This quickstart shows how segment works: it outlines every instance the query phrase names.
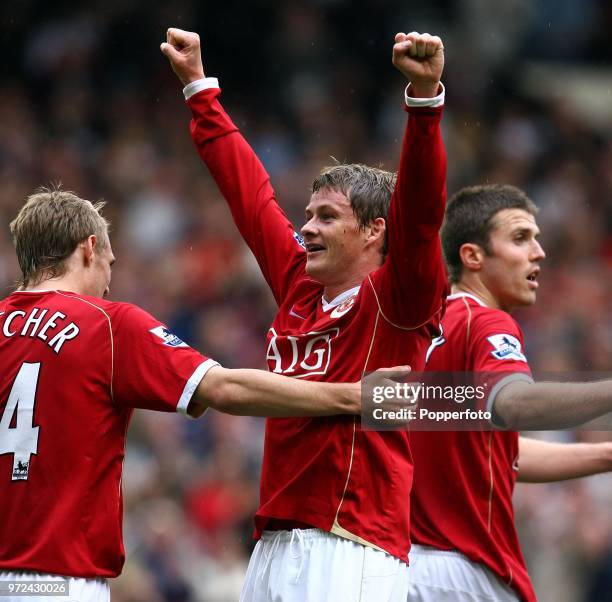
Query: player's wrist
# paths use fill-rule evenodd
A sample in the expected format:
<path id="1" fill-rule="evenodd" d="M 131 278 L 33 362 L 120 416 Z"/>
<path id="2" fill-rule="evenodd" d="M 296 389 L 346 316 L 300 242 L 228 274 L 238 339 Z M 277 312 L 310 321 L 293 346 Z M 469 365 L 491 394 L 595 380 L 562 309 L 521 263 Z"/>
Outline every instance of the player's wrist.
<path id="1" fill-rule="evenodd" d="M 428 82 L 410 82 L 408 89 L 409 89 L 409 95 L 414 98 L 436 98 L 440 93 L 440 80 Z"/>
<path id="2" fill-rule="evenodd" d="M 206 78 L 205 74 L 203 70 L 198 70 L 196 71 L 192 71 L 183 75 L 180 79 L 184 87 L 196 81 L 202 80 Z"/>

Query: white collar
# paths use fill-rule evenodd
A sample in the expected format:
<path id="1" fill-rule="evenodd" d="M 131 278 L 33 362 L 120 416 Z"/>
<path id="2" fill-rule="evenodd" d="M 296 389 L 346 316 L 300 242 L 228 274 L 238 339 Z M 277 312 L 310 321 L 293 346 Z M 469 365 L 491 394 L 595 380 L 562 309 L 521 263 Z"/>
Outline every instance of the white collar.
<path id="1" fill-rule="evenodd" d="M 483 307 L 487 307 L 487 306 L 481 299 L 474 295 L 470 293 L 464 292 L 458 292 L 460 293 L 455 293 L 448 296 L 447 299 L 448 301 L 464 297 L 466 297 L 470 298 L 476 302 Z"/>
<path id="2" fill-rule="evenodd" d="M 321 297 L 323 311 L 326 312 L 341 304 L 358 293 L 360 289 L 360 284 L 354 287 L 341 293 L 335 297 L 332 301 L 328 302 L 326 301 L 324 296 Z"/>

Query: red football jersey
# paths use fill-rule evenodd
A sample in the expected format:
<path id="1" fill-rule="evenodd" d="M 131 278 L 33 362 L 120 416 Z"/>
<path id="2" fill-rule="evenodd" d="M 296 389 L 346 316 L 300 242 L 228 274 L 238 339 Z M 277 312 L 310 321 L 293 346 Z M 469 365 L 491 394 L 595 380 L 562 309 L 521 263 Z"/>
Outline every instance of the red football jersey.
<path id="1" fill-rule="evenodd" d="M 67 292 L 53 291 L 45 292 L 16 292 L 0 302 L 0 480 L 0 569 L 34 571 L 80 577 L 114 577 L 120 573 L 123 563 L 121 478 L 126 432 L 134 407 L 165 411 L 185 410 L 196 386 L 213 363 L 186 345 L 150 315 L 133 305 L 108 301 Z"/>
<path id="2" fill-rule="evenodd" d="M 411 432 L 411 444 L 415 465 L 412 504 L 411 538 L 412 542 L 444 550 L 457 550 L 472 560 L 484 564 L 520 595 L 522 600 L 532 601 L 536 599 L 526 568 L 515 527 L 512 500 L 518 455 L 518 432 L 474 431 L 448 432 Z M 505 372 L 497 384 L 513 379 L 531 380 L 531 372 L 523 351 L 523 335 L 517 323 L 504 311 L 488 308 L 477 298 L 468 294 L 459 293 L 448 298 L 448 305 L 442 324 L 442 336 L 433 343 L 428 356 L 427 369 L 438 372 Z M 493 393 L 496 384 L 494 379 L 488 379 Z M 494 401 L 489 396 L 489 409 Z"/>
<path id="3" fill-rule="evenodd" d="M 409 364 L 415 369 L 423 368 L 425 352 L 438 328 L 443 309 L 447 285 L 438 232 L 444 215 L 446 159 L 440 132 L 441 108 L 410 109 L 397 182 L 388 219 L 389 253 L 382 267 L 369 275 L 360 286 L 340 296 L 333 304 L 322 303 L 323 286 L 305 275 L 306 255 L 301 238 L 278 206 L 266 171 L 217 100 L 218 88 L 195 94 L 188 102 L 193 114 L 191 132 L 200 154 L 226 198 L 241 233 L 255 255 L 280 308 L 268 334 L 267 359 L 271 372 L 314 380 L 349 382 L 359 380 L 364 372 L 387 366 Z M 406 432 L 367 432 L 361 429 L 359 417 L 343 417 L 272 419 L 267 420 L 259 508 L 255 516 L 256 537 L 265 529 L 313 526 L 376 548 L 407 561 L 409 546 L 409 495 L 412 478 L 412 462 Z"/>

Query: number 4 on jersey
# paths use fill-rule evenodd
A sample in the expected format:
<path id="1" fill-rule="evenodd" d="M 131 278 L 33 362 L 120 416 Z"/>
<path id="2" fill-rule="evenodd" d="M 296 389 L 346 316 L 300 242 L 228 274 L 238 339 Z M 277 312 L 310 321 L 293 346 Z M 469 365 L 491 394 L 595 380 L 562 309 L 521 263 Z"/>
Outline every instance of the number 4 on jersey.
<path id="1" fill-rule="evenodd" d="M 12 475 L 12 481 L 28 479 L 30 459 L 31 455 L 37 453 L 39 426 L 33 426 L 33 415 L 38 377 L 39 377 L 40 363 L 23 363 L 12 386 L 0 423 L 0 455 L 14 453 Z M 15 426 L 10 427 L 16 411 Z"/>

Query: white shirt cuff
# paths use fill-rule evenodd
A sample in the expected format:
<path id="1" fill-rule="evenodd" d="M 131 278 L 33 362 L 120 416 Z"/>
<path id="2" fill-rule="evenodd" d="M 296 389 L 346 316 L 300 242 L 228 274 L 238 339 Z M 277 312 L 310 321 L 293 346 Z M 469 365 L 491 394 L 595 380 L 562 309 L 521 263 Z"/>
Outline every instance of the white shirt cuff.
<path id="1" fill-rule="evenodd" d="M 186 415 L 191 418 L 187 412 L 189 403 L 197 387 L 208 371 L 213 367 L 219 365 L 215 360 L 208 359 L 198 366 L 185 385 L 184 389 L 177 405 L 177 411 Z"/>
<path id="2" fill-rule="evenodd" d="M 205 77 L 205 78 L 193 81 L 183 88 L 183 93 L 186 101 L 190 98 L 190 97 L 203 90 L 213 88 L 219 88 L 218 78 L 214 77 Z"/>
<path id="3" fill-rule="evenodd" d="M 440 82 L 441 92 L 436 97 L 430 98 L 417 98 L 409 96 L 409 89 L 411 85 L 410 82 L 405 90 L 405 102 L 408 107 L 440 107 L 444 105 L 445 101 L 445 86 Z"/>

